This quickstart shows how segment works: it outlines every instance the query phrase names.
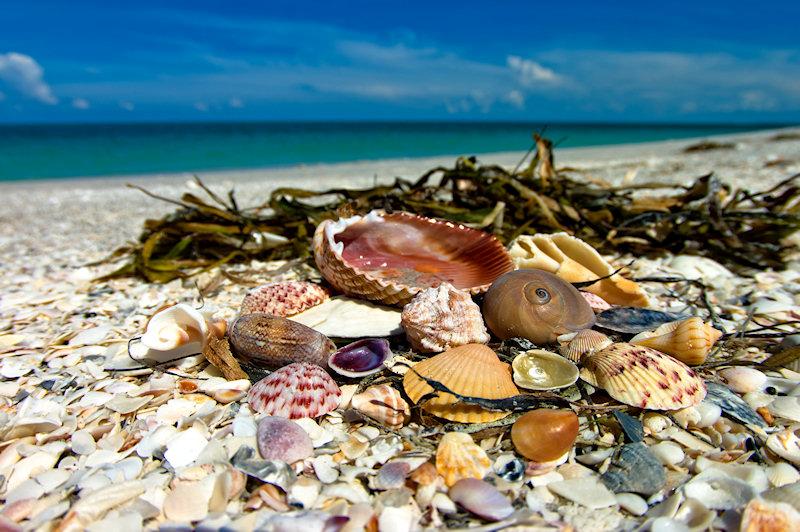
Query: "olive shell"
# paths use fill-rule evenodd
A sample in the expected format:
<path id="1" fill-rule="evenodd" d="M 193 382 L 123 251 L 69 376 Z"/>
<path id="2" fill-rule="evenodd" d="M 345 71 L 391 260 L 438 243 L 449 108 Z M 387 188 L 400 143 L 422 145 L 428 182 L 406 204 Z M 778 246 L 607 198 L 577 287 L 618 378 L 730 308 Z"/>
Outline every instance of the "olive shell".
<path id="1" fill-rule="evenodd" d="M 238 317 L 231 326 L 229 338 L 232 349 L 237 358 L 245 364 L 266 368 L 276 368 L 297 362 L 305 362 L 327 367 L 328 357 L 337 349 L 332 341 L 320 333 L 306 326 L 284 318 L 262 313 L 253 313 Z"/>

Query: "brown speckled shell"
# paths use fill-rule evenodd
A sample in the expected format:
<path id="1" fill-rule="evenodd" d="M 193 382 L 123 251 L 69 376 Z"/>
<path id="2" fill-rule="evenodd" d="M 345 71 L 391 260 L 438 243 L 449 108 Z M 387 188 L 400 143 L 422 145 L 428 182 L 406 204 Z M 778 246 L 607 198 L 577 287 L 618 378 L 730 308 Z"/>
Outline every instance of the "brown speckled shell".
<path id="1" fill-rule="evenodd" d="M 317 227 L 314 237 L 314 257 L 321 274 L 333 287 L 350 296 L 379 302 L 389 305 L 406 305 L 419 291 L 447 282 L 472 294 L 483 293 L 498 276 L 513 269 L 511 258 L 501 243 L 490 234 L 455 223 L 420 216 L 405 212 L 385 213 L 374 211 L 365 216 L 357 216 L 336 221 L 326 220 Z M 381 254 L 370 267 L 349 264 L 343 256 L 346 250 L 340 237 L 347 232 L 363 229 L 362 235 L 377 231 L 380 226 L 377 217 L 389 222 L 398 234 L 386 235 L 376 234 L 369 245 L 381 247 Z M 398 262 L 406 265 L 386 265 L 389 257 L 396 257 Z M 341 252 L 333 248 L 340 244 L 344 247 Z M 367 263 L 371 257 L 359 257 Z"/>
<path id="2" fill-rule="evenodd" d="M 318 305 L 330 297 L 327 290 L 318 284 L 302 281 L 286 281 L 269 283 L 255 288 L 247 293 L 242 302 L 240 311 L 241 315 L 257 312 L 275 315 L 281 317 L 289 317 Z"/>
<path id="3" fill-rule="evenodd" d="M 229 338 L 233 354 L 243 363 L 264 368 L 275 368 L 296 362 L 307 362 L 327 368 L 328 357 L 337 349 L 332 341 L 320 333 L 310 328 L 287 319 L 262 313 L 253 313 L 238 317 L 233 323 L 229 332 Z"/>
<path id="4" fill-rule="evenodd" d="M 704 323 L 700 317 L 692 317 L 682 320 L 663 324 L 653 331 L 640 333 L 630 340 L 631 344 L 646 346 L 670 355 L 689 365 L 698 365 L 703 363 L 717 340 L 722 336 L 722 332 L 713 327 L 712 323 Z"/>

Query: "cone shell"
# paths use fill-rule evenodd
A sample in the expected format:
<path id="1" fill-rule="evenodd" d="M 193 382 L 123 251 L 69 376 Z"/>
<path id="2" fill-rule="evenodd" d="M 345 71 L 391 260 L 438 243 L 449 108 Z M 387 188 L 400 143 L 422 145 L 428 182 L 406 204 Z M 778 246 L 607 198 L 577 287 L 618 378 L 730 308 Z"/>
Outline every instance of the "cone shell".
<path id="1" fill-rule="evenodd" d="M 644 332 L 637 335 L 630 340 L 631 344 L 646 346 L 670 355 L 689 365 L 698 365 L 703 363 L 717 340 L 722 336 L 722 332 L 713 327 L 711 323 L 704 323 L 700 317 L 692 317 L 687 319 L 664 324 L 653 331 Z"/>
<path id="2" fill-rule="evenodd" d="M 582 240 L 562 232 L 554 234 L 521 235 L 509 245 L 509 252 L 518 268 L 532 268 L 541 269 L 555 274 L 569 282 L 580 282 L 592 280 L 612 274 L 615 270 L 595 249 Z M 585 288 L 589 292 L 594 293 L 610 304 L 647 307 L 649 303 L 647 295 L 637 283 L 624 278 L 617 274 Z"/>
<path id="3" fill-rule="evenodd" d="M 697 405 L 706 397 L 706 387 L 701 378 L 685 364 L 671 357 L 650 348 L 624 343 L 617 343 L 583 359 L 584 368 L 580 376 L 594 385 L 604 389 L 613 398 L 625 404 L 640 408 L 654 410 L 675 410 Z"/>
<path id="4" fill-rule="evenodd" d="M 454 348 L 414 365 L 413 369 L 421 375 L 440 382 L 455 392 L 467 396 L 495 399 L 511 397 L 519 393 L 512 379 L 509 365 L 501 361 L 489 347 L 479 344 L 469 344 Z M 505 418 L 510 413 L 488 411 L 478 406 L 460 403 L 452 394 L 438 393 L 437 396 L 422 403 L 421 408 L 434 415 L 448 420 L 466 423 L 484 423 Z M 403 383 L 406 394 L 416 404 L 425 396 L 435 391 L 413 371 L 408 371 L 404 377 Z"/>
<path id="5" fill-rule="evenodd" d="M 410 417 L 410 407 L 402 397 L 399 391 L 392 387 L 384 384 L 370 387 L 363 392 L 352 397 L 351 402 L 352 408 L 387 427 L 395 430 L 401 428 Z"/>
<path id="6" fill-rule="evenodd" d="M 447 282 L 472 294 L 483 293 L 497 277 L 513 269 L 512 261 L 502 244 L 490 234 L 451 222 L 423 217 L 404 212 L 388 214 L 373 210 L 367 216 L 355 216 L 336 221 L 326 220 L 318 226 L 314 236 L 314 254 L 316 263 L 322 275 L 332 286 L 350 296 L 395 305 L 405 305 L 420 291 Z"/>
<path id="7" fill-rule="evenodd" d="M 279 369 L 253 385 L 248 394 L 248 401 L 252 410 L 271 416 L 278 416 L 294 419 L 309 417 L 314 418 L 321 416 L 337 408 L 341 394 L 339 387 L 321 366 L 305 363 L 293 363 Z"/>
<path id="8" fill-rule="evenodd" d="M 321 286 L 311 282 L 291 281 L 269 283 L 258 287 L 247 293 L 243 300 L 240 311 L 241 315 L 255 312 L 259 312 L 281 317 L 287 317 L 292 316 L 320 304 L 329 298 L 329 292 Z"/>
<path id="9" fill-rule="evenodd" d="M 443 283 L 437 287 L 424 290 L 417 294 L 403 309 L 401 322 L 409 342 L 415 350 L 423 352 L 441 352 L 453 347 L 474 343 L 487 343 L 490 338 L 483 320 L 480 309 L 469 293 L 457 289 L 448 283 Z"/>
<path id="10" fill-rule="evenodd" d="M 436 452 L 436 470 L 444 479 L 448 487 L 462 479 L 469 478 L 482 479 L 491 469 L 491 461 L 484 450 L 474 442 L 469 434 L 457 432 L 452 432 L 443 434 Z"/>
<path id="11" fill-rule="evenodd" d="M 606 335 L 598 331 L 590 329 L 584 329 L 575 333 L 559 336 L 558 340 L 561 345 L 560 351 L 563 356 L 578 364 L 584 356 L 588 356 L 608 347 L 612 344 L 612 340 Z"/>

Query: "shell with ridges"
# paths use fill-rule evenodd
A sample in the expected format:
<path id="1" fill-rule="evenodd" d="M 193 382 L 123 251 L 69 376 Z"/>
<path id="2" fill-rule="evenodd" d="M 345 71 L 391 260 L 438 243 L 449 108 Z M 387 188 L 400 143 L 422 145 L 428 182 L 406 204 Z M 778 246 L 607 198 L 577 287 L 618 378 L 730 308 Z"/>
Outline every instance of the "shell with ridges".
<path id="1" fill-rule="evenodd" d="M 559 355 L 545 350 L 533 349 L 517 355 L 512 362 L 513 380 L 518 387 L 533 390 L 552 390 L 566 387 L 575 383 L 579 377 L 579 369 L 574 363 Z"/>
<path id="2" fill-rule="evenodd" d="M 281 317 L 289 317 L 304 311 L 317 305 L 329 298 L 328 290 L 317 284 L 303 281 L 285 281 L 283 282 L 272 282 L 255 288 L 248 292 L 244 298 L 240 310 L 240 314 L 246 314 L 257 312 L 270 314 Z"/>
<path id="3" fill-rule="evenodd" d="M 722 332 L 713 327 L 712 323 L 704 323 L 700 317 L 691 317 L 684 320 L 663 324 L 653 331 L 640 333 L 633 337 L 629 343 L 649 347 L 670 355 L 689 365 L 698 365 L 703 363 L 714 344 L 721 337 Z"/>
<path id="4" fill-rule="evenodd" d="M 253 385 L 248 394 L 248 401 L 252 410 L 272 416 L 278 416 L 294 419 L 309 417 L 313 418 L 321 416 L 337 408 L 341 394 L 339 387 L 321 366 L 305 363 L 293 363 L 279 369 Z"/>
<path id="5" fill-rule="evenodd" d="M 581 378 L 605 390 L 613 398 L 625 404 L 640 408 L 654 410 L 676 410 L 699 404 L 706 397 L 706 386 L 702 379 L 685 364 L 669 356 L 649 348 L 625 343 L 616 343 L 598 352 L 583 359 L 584 368 L 581 372 Z"/>
<path id="6" fill-rule="evenodd" d="M 369 387 L 363 392 L 352 397 L 350 404 L 352 408 L 394 430 L 401 428 L 410 417 L 410 407 L 402 397 L 399 391 L 387 384 L 383 384 Z"/>
<path id="7" fill-rule="evenodd" d="M 326 220 L 317 227 L 314 237 L 314 251 L 315 261 L 322 275 L 332 286 L 348 295 L 392 305 L 405 305 L 420 291 L 447 282 L 473 294 L 483 293 L 498 276 L 513 269 L 513 264 L 506 250 L 493 235 L 461 225 L 404 212 L 386 213 L 373 211 L 365 216 L 355 216 L 334 221 Z"/>
<path id="8" fill-rule="evenodd" d="M 407 395 L 415 404 L 435 391 L 416 373 L 440 382 L 456 393 L 468 396 L 492 399 L 498 399 L 511 397 L 519 393 L 513 381 L 509 365 L 501 361 L 490 347 L 480 344 L 469 344 L 451 349 L 421 362 L 413 366 L 414 371 L 408 371 L 404 376 L 403 385 Z M 476 405 L 460 403 L 452 394 L 438 393 L 437 397 L 427 400 L 420 405 L 422 409 L 436 416 L 450 420 L 465 423 L 482 423 L 499 420 L 507 416 L 510 412 L 495 412 L 486 410 Z"/>
<path id="9" fill-rule="evenodd" d="M 561 344 L 560 351 L 563 356 L 578 364 L 584 356 L 588 356 L 608 347 L 613 343 L 609 337 L 601 332 L 590 329 L 584 329 L 575 333 L 571 333 L 559 336 L 557 340 Z"/>
<path id="10" fill-rule="evenodd" d="M 473 343 L 488 343 L 490 338 L 483 320 L 480 309 L 469 293 L 457 289 L 448 283 L 443 283 L 437 287 L 421 291 L 402 309 L 401 322 L 409 342 L 415 350 L 423 352 L 441 352 L 453 347 Z"/>
<path id="11" fill-rule="evenodd" d="M 743 512 L 739 532 L 785 532 L 800 531 L 800 513 L 788 503 L 766 501 L 755 497 L 748 503 Z"/>
<path id="12" fill-rule="evenodd" d="M 474 442 L 469 434 L 457 432 L 450 432 L 443 435 L 436 452 L 436 470 L 444 479 L 447 486 L 451 486 L 461 479 L 469 478 L 482 479 L 491 469 L 491 461 L 484 450 Z"/>
<path id="13" fill-rule="evenodd" d="M 518 268 L 537 268 L 553 273 L 569 282 L 581 282 L 588 281 L 612 274 L 615 270 L 595 249 L 582 240 L 562 232 L 553 234 L 520 235 L 509 245 L 509 252 Z M 610 304 L 647 307 L 650 299 L 638 284 L 615 273 L 611 277 L 595 283 L 584 290 L 596 294 Z"/>

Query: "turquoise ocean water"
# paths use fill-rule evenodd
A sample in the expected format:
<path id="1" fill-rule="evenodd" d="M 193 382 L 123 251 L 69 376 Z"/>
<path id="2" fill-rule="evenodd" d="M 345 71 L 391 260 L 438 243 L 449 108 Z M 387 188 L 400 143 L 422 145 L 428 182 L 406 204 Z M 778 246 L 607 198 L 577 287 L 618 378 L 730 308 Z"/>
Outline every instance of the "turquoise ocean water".
<path id="1" fill-rule="evenodd" d="M 108 124 L 74 125 L 0 125 L 0 181 L 192 171 L 257 168 L 289 165 L 452 154 L 461 155 L 505 151 L 525 151 L 531 146 L 531 133 L 542 128 L 542 123 L 388 123 L 366 122 L 304 123 L 248 122 L 237 123 Z M 563 147 L 573 147 L 653 141 L 740 132 L 779 126 L 775 124 L 741 126 L 727 125 L 549 124 L 545 134 Z"/>

